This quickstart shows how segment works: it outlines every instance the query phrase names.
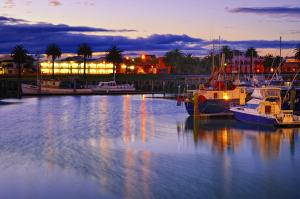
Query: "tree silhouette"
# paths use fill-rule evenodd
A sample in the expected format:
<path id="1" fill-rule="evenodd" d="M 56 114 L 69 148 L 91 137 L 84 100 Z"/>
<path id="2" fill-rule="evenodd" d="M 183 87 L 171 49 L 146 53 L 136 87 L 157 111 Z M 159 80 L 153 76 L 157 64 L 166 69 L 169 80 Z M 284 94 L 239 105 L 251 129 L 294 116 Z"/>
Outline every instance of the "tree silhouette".
<path id="1" fill-rule="evenodd" d="M 27 56 L 28 51 L 21 45 L 18 45 L 16 46 L 15 46 L 11 53 L 11 57 L 12 57 L 15 63 L 17 63 L 18 71 L 18 77 L 20 80 L 21 76 L 21 72 L 22 64 L 23 64 L 26 62 L 28 55 Z"/>
<path id="2" fill-rule="evenodd" d="M 80 45 L 79 46 L 77 52 L 78 56 L 82 56 L 84 64 L 84 76 L 86 80 L 86 64 L 87 58 L 91 58 L 92 57 L 92 53 L 93 53 L 91 48 L 88 44 L 84 43 Z"/>
<path id="3" fill-rule="evenodd" d="M 53 43 L 54 44 L 49 44 L 46 50 L 46 53 L 48 57 L 51 57 L 52 63 L 52 79 L 54 79 L 54 64 L 56 59 L 60 57 L 61 57 L 62 53 L 60 47 L 57 45 Z"/>
<path id="4" fill-rule="evenodd" d="M 223 52 L 225 56 L 225 60 L 227 61 L 231 61 L 233 57 L 233 52 L 230 48 L 229 46 L 223 46 L 222 49 L 222 54 Z"/>
<path id="5" fill-rule="evenodd" d="M 178 49 L 176 49 L 171 51 L 170 51 L 165 54 L 165 61 L 168 66 L 172 66 L 172 70 L 173 74 L 175 72 L 179 73 L 181 69 L 180 70 L 181 64 L 181 63 L 184 57 L 184 53 Z"/>
<path id="6" fill-rule="evenodd" d="M 115 68 L 120 65 L 123 61 L 122 51 L 123 53 L 123 51 L 118 48 L 118 47 L 114 45 L 109 49 L 108 48 L 107 53 L 105 58 L 107 62 L 112 63 L 113 65 L 113 70 L 114 82 L 115 80 Z"/>
<path id="7" fill-rule="evenodd" d="M 253 59 L 254 57 L 258 57 L 258 54 L 256 49 L 252 47 L 251 47 L 247 49 L 246 53 L 246 57 L 249 57 L 250 59 L 251 69 L 251 73 L 253 70 Z"/>

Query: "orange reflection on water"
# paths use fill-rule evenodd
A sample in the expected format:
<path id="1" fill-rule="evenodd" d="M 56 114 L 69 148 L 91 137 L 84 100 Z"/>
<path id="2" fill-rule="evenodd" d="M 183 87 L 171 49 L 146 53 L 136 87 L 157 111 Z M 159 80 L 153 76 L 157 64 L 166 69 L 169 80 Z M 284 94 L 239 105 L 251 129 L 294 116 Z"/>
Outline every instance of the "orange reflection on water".
<path id="1" fill-rule="evenodd" d="M 134 169 L 135 164 L 134 153 L 132 149 L 128 148 L 125 153 L 124 163 L 124 167 L 125 181 L 124 180 L 125 191 L 126 197 L 124 198 L 131 198 L 131 194 L 133 193 L 134 173 L 135 172 Z"/>
<path id="2" fill-rule="evenodd" d="M 123 127 L 124 125 L 123 139 L 126 144 L 129 144 L 131 140 L 131 96 L 127 95 L 129 96 L 125 96 L 123 102 Z"/>
<path id="3" fill-rule="evenodd" d="M 100 118 L 100 128 L 99 128 L 101 136 L 99 138 L 99 156 L 102 161 L 99 164 L 102 170 L 107 170 L 111 169 L 109 168 L 111 164 L 111 158 L 113 154 L 111 154 L 110 145 L 108 138 L 104 135 L 108 132 L 107 123 L 108 114 L 107 116 L 108 106 L 108 101 L 107 97 L 103 97 L 99 102 L 100 110 L 102 114 L 99 114 Z M 101 187 L 104 191 L 109 190 L 109 179 L 107 175 L 101 175 L 100 179 L 99 179 Z"/>
<path id="4" fill-rule="evenodd" d="M 148 151 L 144 151 L 143 154 L 143 171 L 142 169 L 143 175 L 143 188 L 144 198 L 150 198 L 150 186 L 149 188 L 150 181 L 149 183 L 150 179 L 150 159 L 151 153 Z"/>
<path id="5" fill-rule="evenodd" d="M 147 138 L 147 112 L 146 101 L 144 98 L 141 102 L 140 113 L 141 111 L 141 131 L 142 143 L 145 143 Z"/>
<path id="6" fill-rule="evenodd" d="M 208 122 L 201 120 L 187 120 L 185 126 L 186 131 L 187 133 L 189 128 L 192 128 L 194 142 L 196 147 L 200 144 L 204 143 L 209 145 L 213 151 L 217 151 L 222 153 L 226 151 L 234 152 L 240 149 L 241 145 L 247 140 L 248 140 L 254 150 L 258 151 L 264 159 L 277 158 L 279 155 L 282 147 L 282 143 L 287 141 L 290 147 L 291 153 L 295 153 L 295 137 L 300 134 L 299 129 L 270 129 L 267 131 L 256 129 L 256 127 L 245 127 L 237 125 L 236 121 L 213 121 Z M 178 127 L 179 131 L 183 128 Z M 225 127 L 217 127 L 221 125 Z M 193 122 L 191 127 L 190 122 Z M 231 124 L 226 125 L 227 122 Z M 187 136 L 182 136 L 185 138 Z"/>

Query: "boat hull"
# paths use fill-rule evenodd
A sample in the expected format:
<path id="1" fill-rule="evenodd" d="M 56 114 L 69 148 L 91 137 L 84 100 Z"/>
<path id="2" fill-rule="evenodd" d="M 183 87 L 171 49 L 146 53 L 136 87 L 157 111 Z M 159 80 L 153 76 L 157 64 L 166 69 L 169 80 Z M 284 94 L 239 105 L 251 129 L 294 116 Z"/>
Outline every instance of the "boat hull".
<path id="1" fill-rule="evenodd" d="M 89 89 L 70 89 L 54 88 L 50 88 L 42 87 L 40 88 L 37 86 L 27 84 L 23 84 L 21 85 L 22 89 L 22 93 L 25 95 L 60 95 L 79 94 L 91 94 L 93 90 Z"/>
<path id="2" fill-rule="evenodd" d="M 235 118 L 236 119 L 242 122 L 255 124 L 271 126 L 275 126 L 279 124 L 278 123 L 276 119 L 271 117 L 267 117 L 259 115 L 247 113 L 240 110 L 237 108 L 233 108 L 235 109 L 231 109 Z"/>
<path id="3" fill-rule="evenodd" d="M 234 106 L 239 105 L 239 99 L 225 100 L 219 99 L 216 99 L 212 100 L 206 100 L 205 102 L 201 103 L 198 104 L 198 108 L 199 114 L 226 114 L 231 113 L 230 111 L 230 107 Z M 192 102 L 185 102 L 185 107 L 189 115 L 193 116 L 194 114 L 194 103 Z"/>

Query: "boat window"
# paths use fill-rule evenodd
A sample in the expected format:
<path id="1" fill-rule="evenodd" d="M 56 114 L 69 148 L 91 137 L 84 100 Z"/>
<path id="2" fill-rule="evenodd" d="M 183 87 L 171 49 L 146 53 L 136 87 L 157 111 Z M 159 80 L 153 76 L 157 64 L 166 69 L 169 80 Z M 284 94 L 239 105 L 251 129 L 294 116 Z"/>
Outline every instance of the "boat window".
<path id="1" fill-rule="evenodd" d="M 276 102 L 280 100 L 277 98 L 267 98 L 266 101 L 272 102 Z"/>
<path id="2" fill-rule="evenodd" d="M 218 93 L 214 93 L 214 99 L 217 99 L 218 97 Z"/>
<path id="3" fill-rule="evenodd" d="M 246 107 L 251 109 L 255 109 L 260 105 L 258 104 L 247 104 Z"/>
<path id="4" fill-rule="evenodd" d="M 265 106 L 265 114 L 271 114 L 271 106 Z"/>

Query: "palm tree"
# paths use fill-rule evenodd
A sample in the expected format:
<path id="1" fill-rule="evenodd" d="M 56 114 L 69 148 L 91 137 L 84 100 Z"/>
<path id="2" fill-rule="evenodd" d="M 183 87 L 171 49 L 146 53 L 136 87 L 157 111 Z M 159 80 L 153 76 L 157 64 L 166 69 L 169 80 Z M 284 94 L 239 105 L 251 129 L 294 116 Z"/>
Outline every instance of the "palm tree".
<path id="1" fill-rule="evenodd" d="M 184 58 L 184 53 L 178 49 L 177 49 L 170 51 L 165 54 L 165 61 L 168 66 L 172 66 L 172 72 L 177 72 L 178 74 L 181 70 L 181 63 Z"/>
<path id="2" fill-rule="evenodd" d="M 251 74 L 253 70 L 253 59 L 254 57 L 258 57 L 258 54 L 256 49 L 252 47 L 251 47 L 247 49 L 246 53 L 246 57 L 250 57 L 251 69 Z"/>
<path id="3" fill-rule="evenodd" d="M 223 46 L 222 49 L 222 54 L 223 52 L 225 56 L 225 60 L 227 61 L 231 61 L 233 57 L 233 52 L 230 48 L 229 46 Z"/>
<path id="4" fill-rule="evenodd" d="M 52 61 L 52 79 L 54 79 L 54 64 L 56 59 L 60 57 L 61 57 L 62 53 L 61 50 L 59 46 L 55 44 L 49 44 L 46 50 L 46 53 L 48 57 L 51 57 Z"/>
<path id="5" fill-rule="evenodd" d="M 22 45 L 19 45 L 15 46 L 11 53 L 11 57 L 12 57 L 15 63 L 17 63 L 18 67 L 18 88 L 17 92 L 19 99 L 21 96 L 20 84 L 21 76 L 21 66 L 25 63 L 28 56 L 27 54 L 28 52 Z"/>
<path id="6" fill-rule="evenodd" d="M 11 57 L 12 57 L 15 63 L 17 63 L 18 67 L 18 77 L 20 80 L 21 76 L 21 65 L 25 63 L 28 56 L 27 54 L 28 52 L 22 45 L 18 45 L 16 46 L 15 46 L 11 53 Z"/>
<path id="7" fill-rule="evenodd" d="M 79 46 L 77 52 L 78 56 L 82 56 L 83 57 L 84 69 L 84 76 L 86 80 L 86 62 L 87 58 L 91 58 L 92 57 L 92 53 L 93 53 L 91 48 L 88 44 L 84 43 L 80 45 Z"/>
<path id="8" fill-rule="evenodd" d="M 116 48 L 118 47 L 114 45 L 109 49 L 107 50 L 106 59 L 106 61 L 113 64 L 113 70 L 114 82 L 115 80 L 115 70 L 116 66 L 120 65 L 123 61 L 122 51 L 123 53 L 123 51 L 118 48 Z"/>

